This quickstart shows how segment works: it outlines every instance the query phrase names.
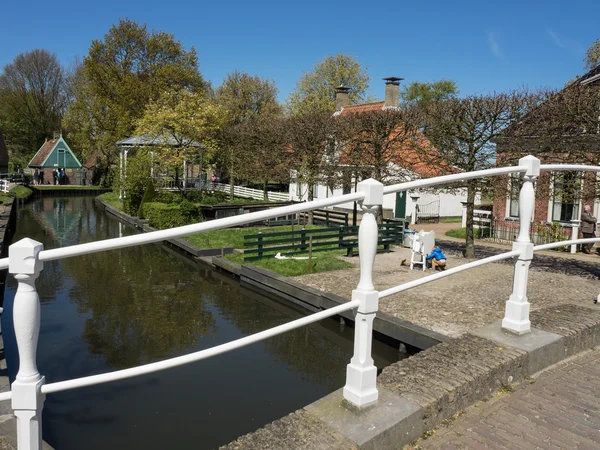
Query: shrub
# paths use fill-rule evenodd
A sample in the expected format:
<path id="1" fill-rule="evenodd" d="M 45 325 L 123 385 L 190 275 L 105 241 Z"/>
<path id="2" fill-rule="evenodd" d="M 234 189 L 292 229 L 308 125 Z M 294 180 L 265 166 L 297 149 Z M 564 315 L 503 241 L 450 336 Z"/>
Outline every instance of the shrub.
<path id="1" fill-rule="evenodd" d="M 150 176 L 150 172 L 151 160 L 149 154 L 140 151 L 136 156 L 128 159 L 127 168 L 122 179 L 118 179 L 116 183 L 115 190 L 121 189 L 124 191 L 123 206 L 126 213 L 130 215 L 135 215 L 137 214 L 145 192 Z"/>
<path id="2" fill-rule="evenodd" d="M 143 216 L 148 219 L 150 226 L 159 229 L 164 229 L 171 228 L 202 221 L 203 219 L 197 206 L 189 202 L 192 206 L 185 205 L 184 208 L 176 204 L 167 204 L 156 202 L 148 202 L 143 205 Z"/>

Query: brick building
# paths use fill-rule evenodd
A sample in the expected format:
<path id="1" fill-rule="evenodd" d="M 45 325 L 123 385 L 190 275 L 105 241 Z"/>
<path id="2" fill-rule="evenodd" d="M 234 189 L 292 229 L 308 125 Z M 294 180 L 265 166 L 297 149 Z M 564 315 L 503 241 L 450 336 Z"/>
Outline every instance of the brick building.
<path id="1" fill-rule="evenodd" d="M 592 207 L 596 218 L 600 213 L 600 200 L 597 193 L 597 178 L 595 173 L 570 171 L 556 172 L 543 171 L 536 182 L 536 199 L 531 229 L 534 240 L 539 235 L 557 234 L 569 238 L 573 221 L 579 220 L 584 205 L 588 204 Z M 600 160 L 600 128 L 592 127 L 586 130 L 569 126 L 564 137 L 552 143 L 542 135 L 527 135 L 516 133 L 519 140 L 501 138 L 496 141 L 497 149 L 497 165 L 504 166 L 515 164 L 520 157 L 531 154 L 539 158 L 543 164 L 598 164 Z M 521 183 L 519 176 L 499 178 L 493 205 L 494 222 L 496 235 L 502 240 L 514 240 L 518 231 L 519 206 L 518 200 Z M 600 89 L 600 65 L 560 91 L 575 87 L 579 89 Z M 526 129 L 528 117 L 513 127 Z M 532 115 L 543 113 L 544 103 Z"/>

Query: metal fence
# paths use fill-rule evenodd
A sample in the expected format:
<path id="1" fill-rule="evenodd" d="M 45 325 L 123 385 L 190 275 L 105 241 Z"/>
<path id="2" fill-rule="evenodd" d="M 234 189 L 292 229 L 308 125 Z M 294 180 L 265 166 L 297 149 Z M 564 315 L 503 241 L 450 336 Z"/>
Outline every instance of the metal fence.
<path id="1" fill-rule="evenodd" d="M 529 305 L 526 294 L 529 267 L 534 251 L 584 242 L 599 242 L 600 238 L 570 241 L 534 246 L 530 239 L 529 227 L 535 202 L 534 183 L 541 170 L 571 170 L 600 172 L 600 166 L 564 165 L 542 165 L 531 155 L 520 160 L 518 166 L 506 167 L 418 180 L 386 187 L 372 179 L 361 181 L 355 193 L 297 204 L 170 229 L 46 250 L 41 243 L 26 238 L 9 246 L 9 257 L 0 260 L 0 269 L 8 269 L 17 281 L 18 285 L 14 300 L 13 317 L 20 366 L 10 391 L 0 393 L 0 401 L 10 400 L 18 422 L 17 435 L 19 450 L 40 450 L 42 443 L 42 412 L 45 395 L 139 376 L 199 361 L 246 346 L 349 310 L 355 310 L 354 354 L 347 367 L 343 398 L 358 408 L 378 401 L 377 370 L 371 356 L 373 325 L 379 302 L 386 297 L 475 267 L 507 259 L 514 259 L 513 292 L 507 302 L 502 327 L 519 335 L 530 332 Z M 36 365 L 36 351 L 42 317 L 36 282 L 45 262 L 105 251 L 158 242 L 188 235 L 252 223 L 289 214 L 298 214 L 309 210 L 328 207 L 354 201 L 360 203 L 363 213 L 358 235 L 358 245 L 360 256 L 360 278 L 351 300 L 346 303 L 243 338 L 200 351 L 127 369 L 46 384 Z M 466 264 L 381 291 L 376 290 L 373 283 L 373 272 L 378 241 L 377 210 L 382 207 L 384 194 L 387 194 L 512 173 L 522 174 L 523 182 L 519 198 L 520 226 L 516 241 L 511 251 Z M 196 389 L 210 389 L 208 385 Z"/>

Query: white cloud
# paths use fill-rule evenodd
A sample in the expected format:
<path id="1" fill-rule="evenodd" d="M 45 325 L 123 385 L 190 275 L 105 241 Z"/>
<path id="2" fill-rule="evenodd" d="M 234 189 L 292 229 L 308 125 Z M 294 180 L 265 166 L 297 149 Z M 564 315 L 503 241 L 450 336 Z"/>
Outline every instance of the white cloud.
<path id="1" fill-rule="evenodd" d="M 551 29 L 549 27 L 546 31 L 548 35 L 552 40 L 557 47 L 576 53 L 580 54 L 585 52 L 585 48 L 577 41 L 568 37 L 555 32 Z"/>
<path id="2" fill-rule="evenodd" d="M 556 34 L 553 30 L 549 29 L 547 29 L 547 32 L 557 46 L 561 48 L 565 48 L 565 45 L 562 41 L 558 34 Z"/>
<path id="3" fill-rule="evenodd" d="M 501 49 L 496 39 L 496 36 L 494 32 L 488 32 L 488 41 L 490 45 L 491 50 L 494 55 L 499 58 L 503 58 L 503 54 Z"/>

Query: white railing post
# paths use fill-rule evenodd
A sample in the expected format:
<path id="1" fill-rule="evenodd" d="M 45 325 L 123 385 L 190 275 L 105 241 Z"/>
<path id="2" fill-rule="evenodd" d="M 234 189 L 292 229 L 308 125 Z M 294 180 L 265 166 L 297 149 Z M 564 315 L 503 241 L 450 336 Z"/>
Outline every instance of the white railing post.
<path id="1" fill-rule="evenodd" d="M 533 249 L 534 245 L 531 241 L 529 232 L 535 203 L 534 183 L 540 172 L 540 160 L 530 155 L 519 160 L 519 166 L 528 166 L 527 170 L 523 175 L 523 184 L 519 196 L 519 233 L 517 241 L 513 243 L 513 250 L 521 252 L 515 263 L 514 269 L 513 290 L 506 304 L 505 316 L 502 322 L 502 329 L 515 334 L 525 334 L 530 332 L 529 312 L 530 308 L 527 297 L 527 287 L 529 266 L 533 257 Z"/>
<path id="2" fill-rule="evenodd" d="M 355 406 L 360 408 L 377 400 L 379 395 L 376 386 L 377 369 L 371 356 L 373 327 L 373 323 L 378 307 L 379 294 L 374 288 L 372 275 L 377 248 L 378 230 L 376 215 L 383 202 L 383 184 L 373 179 L 369 179 L 358 183 L 358 191 L 366 194 L 362 203 L 363 214 L 359 230 L 358 242 L 359 248 L 360 279 L 357 287 L 352 293 L 352 300 L 360 301 L 355 319 L 354 355 L 347 367 L 346 385 L 343 390 L 343 395 L 346 400 Z"/>
<path id="3" fill-rule="evenodd" d="M 416 224 L 418 219 L 417 214 L 418 216 L 418 201 L 420 197 L 418 196 L 412 196 L 410 197 L 413 202 L 413 208 L 411 220 L 411 224 Z"/>
<path id="4" fill-rule="evenodd" d="M 572 228 L 571 237 L 572 241 L 578 239 L 579 233 L 579 228 L 581 221 L 579 220 L 571 220 Z M 570 250 L 570 254 L 575 254 L 577 251 L 577 244 L 572 244 Z"/>
<path id="5" fill-rule="evenodd" d="M 19 370 L 12 385 L 12 407 L 17 418 L 17 441 L 19 450 L 40 450 L 42 445 L 41 416 L 45 396 L 41 392 L 41 387 L 44 383 L 44 379 L 37 370 L 36 357 L 40 326 L 40 304 L 34 281 L 38 278 L 44 263 L 38 259 L 38 254 L 44 248 L 42 243 L 26 238 L 17 242 L 9 247 L 9 272 L 13 274 L 18 283 L 18 287 L 14 300 L 13 313 L 14 329 L 19 355 Z"/>
<path id="6" fill-rule="evenodd" d="M 466 228 L 467 210 L 467 202 L 461 202 L 462 206 L 461 226 L 461 228 Z"/>

